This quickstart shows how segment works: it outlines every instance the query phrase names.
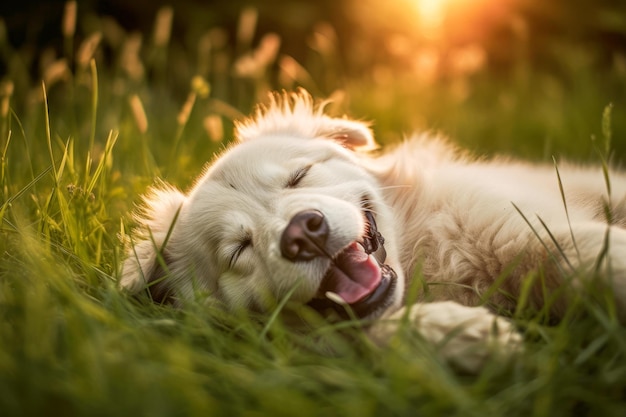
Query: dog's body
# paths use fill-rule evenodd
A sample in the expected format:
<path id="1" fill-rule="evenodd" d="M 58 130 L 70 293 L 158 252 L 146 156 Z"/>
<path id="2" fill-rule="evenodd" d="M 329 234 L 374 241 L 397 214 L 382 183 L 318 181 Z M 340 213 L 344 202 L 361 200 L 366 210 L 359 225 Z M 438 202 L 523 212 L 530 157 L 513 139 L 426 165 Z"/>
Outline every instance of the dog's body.
<path id="1" fill-rule="evenodd" d="M 155 299 L 179 302 L 203 292 L 227 308 L 265 310 L 287 296 L 295 303 L 307 303 L 324 315 L 340 316 L 348 309 L 359 317 L 378 321 L 369 329 L 374 339 L 383 342 L 395 328 L 387 318 L 408 316 L 426 338 L 439 343 L 452 329 L 466 325 L 441 353 L 467 369 L 475 369 L 488 352 L 484 349 L 460 354 L 463 345 L 475 345 L 488 340 L 514 345 L 520 340 L 507 321 L 482 308 L 468 308 L 486 301 L 501 309 L 513 309 L 522 291 L 531 305 L 542 306 L 545 294 L 563 287 L 566 277 L 572 277 L 571 288 L 581 287 L 594 273 L 572 273 L 572 269 L 588 272 L 599 265 L 610 271 L 610 282 L 601 283 L 611 287 L 623 314 L 626 297 L 626 175 L 612 172 L 612 198 L 609 203 L 601 169 L 558 166 L 563 188 L 561 192 L 554 167 L 530 165 L 506 160 L 476 160 L 437 138 L 417 135 L 381 156 L 366 152 L 376 147 L 368 127 L 360 122 L 327 117 L 306 93 L 274 97 L 271 104 L 237 127 L 237 142 L 212 163 L 187 195 L 163 184 L 148 194 L 143 214 L 137 218 L 144 231 L 137 236 L 123 268 L 122 285 L 135 293 L 148 286 Z M 423 278 L 428 284 L 430 303 L 418 303 L 407 312 L 403 307 L 408 284 L 415 274 Z M 552 303 L 553 313 L 558 316 L 567 302 L 567 294 Z M 542 278 L 528 284 L 526 277 L 538 270 Z M 500 332 L 492 332 L 494 321 Z"/>

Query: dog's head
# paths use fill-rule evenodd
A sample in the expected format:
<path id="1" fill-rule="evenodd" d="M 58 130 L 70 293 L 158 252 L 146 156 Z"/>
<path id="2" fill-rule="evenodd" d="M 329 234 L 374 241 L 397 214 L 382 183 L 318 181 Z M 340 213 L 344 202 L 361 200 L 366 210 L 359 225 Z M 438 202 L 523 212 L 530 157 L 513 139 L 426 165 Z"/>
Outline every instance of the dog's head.
<path id="1" fill-rule="evenodd" d="M 162 184 L 154 188 L 146 197 L 142 213 L 137 218 L 141 230 L 131 241 L 128 257 L 123 266 L 121 285 L 134 293 L 148 287 L 155 300 L 183 300 L 201 291 L 229 308 L 265 309 L 277 300 L 289 297 L 291 301 L 309 304 L 323 313 L 330 308 L 340 312 L 350 310 L 359 317 L 373 318 L 400 304 L 404 289 L 404 278 L 397 258 L 391 214 L 383 202 L 377 181 L 367 168 L 368 159 L 359 152 L 376 147 L 371 133 L 365 124 L 345 119 L 331 118 L 323 113 L 323 106 L 316 105 L 308 94 L 301 92 L 297 94 L 274 96 L 269 106 L 259 108 L 254 117 L 237 125 L 236 142 L 214 161 L 187 194 Z"/>

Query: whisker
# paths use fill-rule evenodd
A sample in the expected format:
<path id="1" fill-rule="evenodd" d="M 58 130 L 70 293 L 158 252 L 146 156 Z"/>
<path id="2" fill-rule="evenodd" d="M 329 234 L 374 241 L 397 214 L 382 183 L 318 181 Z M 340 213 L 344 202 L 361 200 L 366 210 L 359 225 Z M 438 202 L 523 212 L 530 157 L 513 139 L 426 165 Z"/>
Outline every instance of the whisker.
<path id="1" fill-rule="evenodd" d="M 414 186 L 409 184 L 400 184 L 398 185 L 392 185 L 377 187 L 381 190 L 393 189 L 400 188 L 414 188 Z"/>
<path id="2" fill-rule="evenodd" d="M 381 213 L 380 212 L 370 205 L 364 205 L 364 202 L 361 202 L 361 208 L 367 210 L 376 215 L 380 215 Z M 385 208 L 390 210 L 391 206 L 387 203 L 383 201 L 377 201 L 377 205 Z"/>

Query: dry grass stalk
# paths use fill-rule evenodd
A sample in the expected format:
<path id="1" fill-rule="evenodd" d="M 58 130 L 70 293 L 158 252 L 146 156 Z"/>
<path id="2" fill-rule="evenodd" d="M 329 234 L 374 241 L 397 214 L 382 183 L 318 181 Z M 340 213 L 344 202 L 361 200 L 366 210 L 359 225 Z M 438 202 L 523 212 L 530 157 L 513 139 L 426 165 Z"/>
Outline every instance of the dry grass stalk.
<path id="1" fill-rule="evenodd" d="M 338 40 L 336 31 L 329 23 L 323 22 L 317 24 L 314 29 L 313 33 L 308 43 L 311 48 L 319 52 L 323 56 L 333 56 L 337 51 Z"/>
<path id="2" fill-rule="evenodd" d="M 86 39 L 82 43 L 79 48 L 76 57 L 76 61 L 80 68 L 84 69 L 88 67 L 99 45 L 102 38 L 102 33 L 98 32 L 92 34 Z"/>
<path id="3" fill-rule="evenodd" d="M 292 57 L 284 54 L 278 61 L 279 68 L 278 81 L 281 87 L 288 89 L 293 87 L 296 82 L 312 90 L 316 90 L 315 82 L 312 77 L 306 69 Z"/>
<path id="4" fill-rule="evenodd" d="M 138 95 L 134 94 L 129 98 L 129 102 L 133 116 L 139 131 L 143 134 L 147 133 L 148 127 L 148 122 L 144 107 Z"/>
<path id="5" fill-rule="evenodd" d="M 43 75 L 43 80 L 46 86 L 49 88 L 56 83 L 61 81 L 65 81 L 69 79 L 71 75 L 71 72 L 66 59 L 59 59 L 46 66 Z"/>
<path id="6" fill-rule="evenodd" d="M 132 33 L 126 40 L 123 47 L 120 60 L 122 68 L 131 79 L 138 81 L 142 79 L 145 72 L 144 67 L 139 55 L 141 50 L 142 42 L 142 37 L 140 33 Z"/>
<path id="7" fill-rule="evenodd" d="M 8 116 L 10 108 L 10 100 L 14 90 L 14 85 L 12 81 L 7 80 L 0 83 L 0 114 L 2 118 L 6 118 Z"/>
<path id="8" fill-rule="evenodd" d="M 262 38 L 258 47 L 251 53 L 243 56 L 235 62 L 235 73 L 239 76 L 243 77 L 258 78 L 264 74 L 268 66 L 276 60 L 281 43 L 281 39 L 279 35 L 273 33 L 269 33 Z"/>
<path id="9" fill-rule="evenodd" d="M 169 6 L 165 6 L 158 10 L 157 15 L 155 21 L 154 36 L 153 40 L 155 46 L 160 47 L 166 47 L 170 41 L 173 18 L 173 8 Z"/>
<path id="10" fill-rule="evenodd" d="M 223 141 L 224 137 L 224 129 L 222 119 L 220 116 L 213 114 L 214 115 L 209 115 L 204 118 L 203 123 L 204 128 L 210 140 L 217 143 Z"/>
<path id="11" fill-rule="evenodd" d="M 196 92 L 191 92 L 188 96 L 179 113 L 177 117 L 177 121 L 180 126 L 186 125 L 196 100 Z"/>
<path id="12" fill-rule="evenodd" d="M 71 38 L 74 36 L 76 28 L 77 12 L 77 1 L 68 1 L 65 5 L 63 18 L 62 21 L 62 33 L 65 38 Z"/>
<path id="13" fill-rule="evenodd" d="M 256 28 L 258 17 L 258 10 L 252 7 L 248 7 L 243 10 L 240 16 L 238 27 L 237 36 L 237 41 L 242 45 L 247 46 L 251 44 Z"/>

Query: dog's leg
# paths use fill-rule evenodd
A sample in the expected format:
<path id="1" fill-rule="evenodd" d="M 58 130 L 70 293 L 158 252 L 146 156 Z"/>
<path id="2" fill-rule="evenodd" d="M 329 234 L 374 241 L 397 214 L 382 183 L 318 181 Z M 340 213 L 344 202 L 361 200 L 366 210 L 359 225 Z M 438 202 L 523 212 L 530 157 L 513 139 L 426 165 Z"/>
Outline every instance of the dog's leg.
<path id="1" fill-rule="evenodd" d="M 400 327 L 403 321 L 408 321 L 408 326 L 415 329 L 427 342 L 432 344 L 443 358 L 454 366 L 464 371 L 474 373 L 478 372 L 490 358 L 507 358 L 521 350 L 522 342 L 521 336 L 509 321 L 504 318 L 495 315 L 485 308 L 481 307 L 467 307 L 451 301 L 421 303 L 401 309 L 389 317 L 373 325 L 369 331 L 370 336 L 374 342 L 380 345 L 386 345 Z"/>

